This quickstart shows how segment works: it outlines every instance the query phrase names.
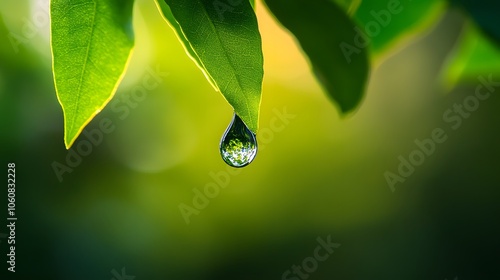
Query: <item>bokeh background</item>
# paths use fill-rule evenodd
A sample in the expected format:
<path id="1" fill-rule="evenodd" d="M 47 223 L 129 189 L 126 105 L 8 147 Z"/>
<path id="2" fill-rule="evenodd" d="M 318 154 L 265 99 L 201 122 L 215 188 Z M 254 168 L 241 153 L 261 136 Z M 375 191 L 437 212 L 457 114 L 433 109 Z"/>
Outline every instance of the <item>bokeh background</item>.
<path id="1" fill-rule="evenodd" d="M 103 119 L 111 119 L 114 129 L 59 180 L 53 168 L 54 161 L 65 165 L 68 154 L 63 142 L 63 115 L 55 94 L 51 71 L 47 1 L 1 1 L 0 40 L 0 159 L 6 173 L 7 162 L 15 162 L 17 190 L 17 243 L 16 274 L 7 273 L 7 242 L 0 238 L 1 279 L 167 279 L 282 279 L 283 273 L 312 255 L 319 237 L 342 244 L 309 275 L 307 279 L 499 279 L 500 229 L 500 163 L 500 98 L 496 91 L 454 131 L 443 119 L 443 113 L 472 94 L 479 82 L 461 83 L 449 90 L 441 84 L 442 70 L 460 35 L 465 15 L 452 9 L 431 29 L 376 62 L 373 68 L 365 99 L 356 113 L 343 119 L 310 73 L 307 62 L 290 35 L 278 25 L 259 1 L 257 10 L 263 41 L 265 68 L 259 139 L 260 148 L 256 161 L 236 174 L 219 158 L 219 139 L 232 118 L 232 108 L 211 87 L 203 75 L 189 59 L 151 0 L 138 0 L 134 8 L 135 50 L 126 75 L 113 101 L 91 122 L 86 131 L 96 130 Z M 434 128 L 442 128 L 449 137 L 402 183 L 397 183 L 393 192 L 384 177 L 386 171 L 397 173 L 400 155 L 406 158 L 416 147 L 414 140 L 429 138 Z M 226 186 L 186 222 L 179 208 L 182 203 L 192 207 L 195 194 L 216 181 L 211 173 L 229 180 Z M 155 88 L 137 98 L 131 94 L 148 74 L 156 70 L 167 73 Z M 1 223 L 6 224 L 7 182 L 1 189 Z M 279 111 L 294 115 L 277 130 L 273 124 Z M 9 34 L 23 35 L 22 44 L 12 44 Z M 73 147 L 87 138 L 82 134 Z M 292 274 L 288 279 L 303 279 Z M 8 231 L 3 225 L 0 234 Z"/>

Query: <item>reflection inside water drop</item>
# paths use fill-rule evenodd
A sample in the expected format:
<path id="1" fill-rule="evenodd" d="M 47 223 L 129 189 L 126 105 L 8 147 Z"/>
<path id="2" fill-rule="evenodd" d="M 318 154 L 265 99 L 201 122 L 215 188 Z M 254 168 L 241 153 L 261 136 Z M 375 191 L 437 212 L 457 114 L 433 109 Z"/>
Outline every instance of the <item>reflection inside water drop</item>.
<path id="1" fill-rule="evenodd" d="M 233 167 L 244 167 L 253 161 L 257 152 L 257 142 L 254 134 L 235 113 L 233 119 L 222 137 L 220 144 L 220 150 L 222 158 L 227 164 Z"/>

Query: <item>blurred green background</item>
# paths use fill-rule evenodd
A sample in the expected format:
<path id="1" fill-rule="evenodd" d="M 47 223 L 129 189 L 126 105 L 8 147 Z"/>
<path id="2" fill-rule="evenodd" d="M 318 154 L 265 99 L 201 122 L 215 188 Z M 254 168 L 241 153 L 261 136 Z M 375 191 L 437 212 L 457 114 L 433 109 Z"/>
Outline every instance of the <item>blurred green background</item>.
<path id="1" fill-rule="evenodd" d="M 399 49 L 373 69 L 365 100 L 355 114 L 343 119 L 315 81 L 303 56 L 292 38 L 276 24 L 259 2 L 257 11 L 263 40 L 265 67 L 259 138 L 260 150 L 255 161 L 235 175 L 219 157 L 219 139 L 232 118 L 232 110 L 185 54 L 181 46 L 150 0 L 138 0 L 134 8 L 135 50 L 126 75 L 114 99 L 86 128 L 87 133 L 98 129 L 101 121 L 110 119 L 114 129 L 59 180 L 53 168 L 54 162 L 66 165 L 68 151 L 64 148 L 62 111 L 56 98 L 51 71 L 47 1 L 1 1 L 0 42 L 0 160 L 6 171 L 8 162 L 15 162 L 17 187 L 16 274 L 7 273 L 5 239 L 0 239 L 1 279 L 119 279 L 123 269 L 136 279 L 282 279 L 283 273 L 312 255 L 319 237 L 341 244 L 307 279 L 499 279 L 500 228 L 499 219 L 500 96 L 495 92 L 455 130 L 443 118 L 443 113 L 475 92 L 478 81 L 459 85 L 449 92 L 444 90 L 440 81 L 442 65 L 453 50 L 464 20 L 460 11 L 450 11 L 432 30 Z M 416 148 L 415 140 L 429 138 L 434 128 L 442 128 L 449 137 L 406 180 L 391 191 L 384 176 L 385 171 L 397 173 L 400 155 L 406 158 Z M 182 203 L 192 207 L 195 194 L 216 181 L 213 174 L 229 183 L 186 223 L 179 207 Z M 134 97 L 144 78 L 157 69 L 168 74 L 160 79 L 157 87 Z M 7 187 L 2 188 L 1 220 L 5 222 Z M 285 122 L 277 122 L 277 112 L 294 115 Z M 22 44 L 11 44 L 12 33 L 23 37 Z M 75 153 L 79 142 L 88 140 L 83 133 L 72 148 Z M 303 279 L 291 274 L 288 279 Z M 2 225 L 0 233 L 8 232 Z"/>

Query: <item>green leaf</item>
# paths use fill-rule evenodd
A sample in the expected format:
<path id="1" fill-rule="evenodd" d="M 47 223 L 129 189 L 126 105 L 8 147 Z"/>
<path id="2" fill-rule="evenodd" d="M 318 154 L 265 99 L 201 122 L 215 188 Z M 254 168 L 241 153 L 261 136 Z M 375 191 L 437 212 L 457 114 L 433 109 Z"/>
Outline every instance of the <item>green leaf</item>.
<path id="1" fill-rule="evenodd" d="M 182 44 L 187 54 L 195 63 L 202 71 L 207 79 L 214 88 L 214 89 L 218 90 L 218 88 L 208 73 L 200 59 L 190 44 L 188 40 L 183 33 L 181 27 L 177 21 L 174 17 L 170 8 L 163 0 L 154 0 L 163 17 L 174 31 L 177 37 Z"/>
<path id="2" fill-rule="evenodd" d="M 381 54 L 397 44 L 416 36 L 437 22 L 445 9 L 445 2 L 441 0 L 368 0 L 361 3 L 354 16 L 361 28 L 360 29 L 369 40 L 372 52 L 376 56 Z"/>
<path id="3" fill-rule="evenodd" d="M 158 0 L 159 7 L 164 16 L 176 33 L 187 52 L 212 84 L 216 90 L 220 92 L 234 109 L 236 113 L 255 134 L 258 129 L 259 107 L 260 107 L 263 73 L 263 60 L 261 39 L 255 14 L 249 1 L 239 0 L 228 1 L 224 0 L 165 0 L 166 6 Z"/>
<path id="4" fill-rule="evenodd" d="M 81 0 L 77 1 L 61 0 L 51 0 L 50 12 L 51 16 L 51 41 L 54 81 L 58 99 L 63 109 L 64 117 L 64 138 L 65 146 L 69 149 L 83 129 L 103 108 L 110 100 L 114 94 L 120 81 L 124 74 L 133 46 L 133 37 L 131 29 L 131 21 L 133 0 Z"/>
<path id="5" fill-rule="evenodd" d="M 353 41 L 356 35 L 355 25 L 343 11 L 331 0 L 264 0 L 268 7 L 276 17 L 298 40 L 303 50 L 308 56 L 314 72 L 318 79 L 329 95 L 339 106 L 342 112 L 346 113 L 356 108 L 362 99 L 368 77 L 369 67 L 365 49 L 354 50 Z"/>
<path id="6" fill-rule="evenodd" d="M 498 44 L 500 44 L 500 17 L 497 15 L 500 10 L 500 1 L 496 0 L 449 0 L 454 4 L 462 6 L 470 15 L 474 20 L 479 27 Z"/>
<path id="7" fill-rule="evenodd" d="M 448 60 L 449 61 L 443 68 L 443 75 L 445 88 L 449 90 L 455 86 L 460 81 L 477 83 L 477 77 L 491 75 L 500 76 L 500 49 L 491 40 L 481 33 L 478 27 L 469 23 L 464 29 L 461 39 L 458 41 L 456 49 Z"/>
<path id="8" fill-rule="evenodd" d="M 362 1 L 360 0 L 331 0 L 336 3 L 349 15 L 354 15 L 356 11 L 359 7 Z"/>

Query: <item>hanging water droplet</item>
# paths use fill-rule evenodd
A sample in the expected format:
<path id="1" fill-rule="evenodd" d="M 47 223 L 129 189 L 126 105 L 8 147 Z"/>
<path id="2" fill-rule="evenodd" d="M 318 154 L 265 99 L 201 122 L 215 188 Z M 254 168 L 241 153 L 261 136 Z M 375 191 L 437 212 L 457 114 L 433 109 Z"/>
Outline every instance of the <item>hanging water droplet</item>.
<path id="1" fill-rule="evenodd" d="M 220 142 L 220 152 L 223 160 L 229 165 L 233 167 L 244 167 L 253 161 L 257 153 L 257 143 L 255 135 L 235 113 L 232 121 L 226 130 Z"/>

